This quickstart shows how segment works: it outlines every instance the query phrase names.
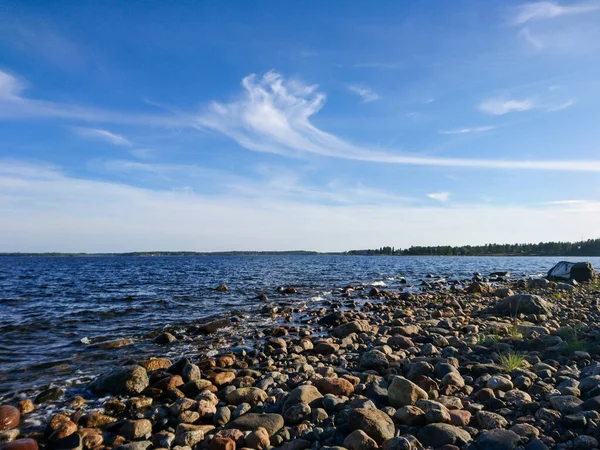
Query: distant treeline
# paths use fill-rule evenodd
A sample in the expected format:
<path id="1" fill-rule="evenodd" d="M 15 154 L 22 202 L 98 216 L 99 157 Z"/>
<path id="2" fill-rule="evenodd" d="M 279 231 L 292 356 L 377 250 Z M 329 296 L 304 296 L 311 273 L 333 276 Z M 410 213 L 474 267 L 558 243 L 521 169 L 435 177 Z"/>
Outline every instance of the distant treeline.
<path id="1" fill-rule="evenodd" d="M 476 246 L 412 246 L 407 249 L 397 249 L 388 246 L 377 249 L 359 250 L 352 250 L 345 253 L 351 255 L 417 255 L 440 256 L 481 256 L 500 255 L 523 256 L 600 256 L 600 239 L 590 239 L 585 241 L 575 242 L 543 242 L 536 244 L 531 243 L 521 244 L 488 244 Z"/>

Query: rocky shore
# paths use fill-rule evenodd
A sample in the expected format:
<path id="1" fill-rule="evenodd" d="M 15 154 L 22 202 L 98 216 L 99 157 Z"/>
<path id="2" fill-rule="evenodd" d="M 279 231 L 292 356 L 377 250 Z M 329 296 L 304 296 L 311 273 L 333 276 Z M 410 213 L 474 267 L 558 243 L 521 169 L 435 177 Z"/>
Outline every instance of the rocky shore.
<path id="1" fill-rule="evenodd" d="M 131 359 L 96 376 L 79 396 L 55 387 L 10 405 L 0 406 L 0 450 L 69 450 L 117 448 L 121 450 L 171 449 L 175 450 L 302 449 L 357 450 L 362 449 L 409 450 L 425 448 L 489 450 L 595 449 L 600 439 L 600 284 L 597 277 L 583 283 L 552 281 L 545 278 L 512 280 L 505 272 L 453 284 L 431 275 L 416 292 L 407 286 L 394 291 L 359 285 L 334 290 L 334 300 L 315 302 L 314 306 L 295 307 L 284 298 L 296 292 L 292 287 L 264 295 L 260 314 L 271 319 L 266 327 L 244 327 L 244 318 L 225 318 L 189 328 L 181 333 L 164 332 L 154 338 L 157 358 Z M 183 358 L 164 358 L 165 350 L 198 335 L 210 346 L 199 346 L 195 355 Z M 217 288 L 226 295 L 227 286 Z"/>

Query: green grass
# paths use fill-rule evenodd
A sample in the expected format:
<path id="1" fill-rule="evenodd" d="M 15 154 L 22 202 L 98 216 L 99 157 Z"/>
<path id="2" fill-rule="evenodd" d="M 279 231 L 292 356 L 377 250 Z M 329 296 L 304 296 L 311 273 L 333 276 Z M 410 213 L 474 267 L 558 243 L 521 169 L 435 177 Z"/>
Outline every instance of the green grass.
<path id="1" fill-rule="evenodd" d="M 515 339 L 522 339 L 523 337 L 522 333 L 520 332 L 518 326 L 516 325 L 514 325 L 510 327 L 509 326 L 507 334 L 510 338 Z"/>
<path id="2" fill-rule="evenodd" d="M 498 361 L 501 366 L 508 372 L 512 372 L 514 370 L 522 367 L 524 360 L 524 356 L 514 352 L 507 352 L 507 353 L 499 356 Z"/>
<path id="3" fill-rule="evenodd" d="M 589 353 L 591 349 L 591 344 L 578 338 L 575 338 L 567 342 L 567 346 L 565 348 L 565 353 L 572 354 L 578 351 L 588 352 Z"/>
<path id="4" fill-rule="evenodd" d="M 497 334 L 491 334 L 487 335 L 482 334 L 478 335 L 478 343 L 488 345 L 496 344 L 496 343 L 500 342 L 501 338 L 502 337 Z"/>

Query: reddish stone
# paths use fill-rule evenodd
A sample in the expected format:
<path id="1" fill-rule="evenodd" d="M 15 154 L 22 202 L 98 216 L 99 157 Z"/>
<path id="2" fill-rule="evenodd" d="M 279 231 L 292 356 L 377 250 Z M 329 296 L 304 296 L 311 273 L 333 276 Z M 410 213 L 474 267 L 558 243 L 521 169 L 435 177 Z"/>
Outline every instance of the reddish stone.
<path id="1" fill-rule="evenodd" d="M 207 450 L 236 450 L 236 442 L 229 438 L 219 437 L 215 437 L 210 443 Z"/>
<path id="2" fill-rule="evenodd" d="M 0 430 L 9 430 L 15 428 L 19 425 L 20 419 L 20 411 L 16 408 L 12 406 L 8 405 L 0 406 Z"/>
<path id="3" fill-rule="evenodd" d="M 21 439 L 18 439 L 14 441 L 7 443 L 0 447 L 1 450 L 38 450 L 38 445 L 36 441 L 32 439 L 25 438 Z"/>

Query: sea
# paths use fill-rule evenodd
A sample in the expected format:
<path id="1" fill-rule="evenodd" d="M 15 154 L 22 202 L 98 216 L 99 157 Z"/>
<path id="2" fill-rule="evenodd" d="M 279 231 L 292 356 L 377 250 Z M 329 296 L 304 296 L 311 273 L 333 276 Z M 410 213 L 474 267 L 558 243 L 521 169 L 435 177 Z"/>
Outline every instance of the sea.
<path id="1" fill-rule="evenodd" d="M 174 256 L 0 257 L 0 401 L 14 399 L 19 392 L 35 392 L 48 387 L 67 385 L 82 377 L 91 376 L 131 358 L 159 354 L 149 337 L 167 329 L 171 330 L 227 316 L 233 312 L 246 320 L 258 319 L 258 312 L 265 303 L 257 297 L 264 292 L 273 303 L 282 300 L 279 287 L 295 287 L 296 293 L 284 296 L 286 302 L 310 307 L 337 296 L 343 286 L 363 284 L 389 289 L 419 289 L 423 281 L 438 278 L 465 282 L 478 273 L 485 277 L 493 272 L 509 271 L 512 279 L 543 276 L 556 263 L 562 260 L 590 262 L 600 269 L 600 258 L 528 257 L 463 257 L 298 255 L 210 256 Z M 115 339 L 132 339 L 135 343 L 118 349 L 100 349 L 94 344 Z M 193 349 L 175 346 L 168 356 L 175 357 Z M 219 292 L 214 289 L 223 283 L 228 286 L 228 292 Z"/>

